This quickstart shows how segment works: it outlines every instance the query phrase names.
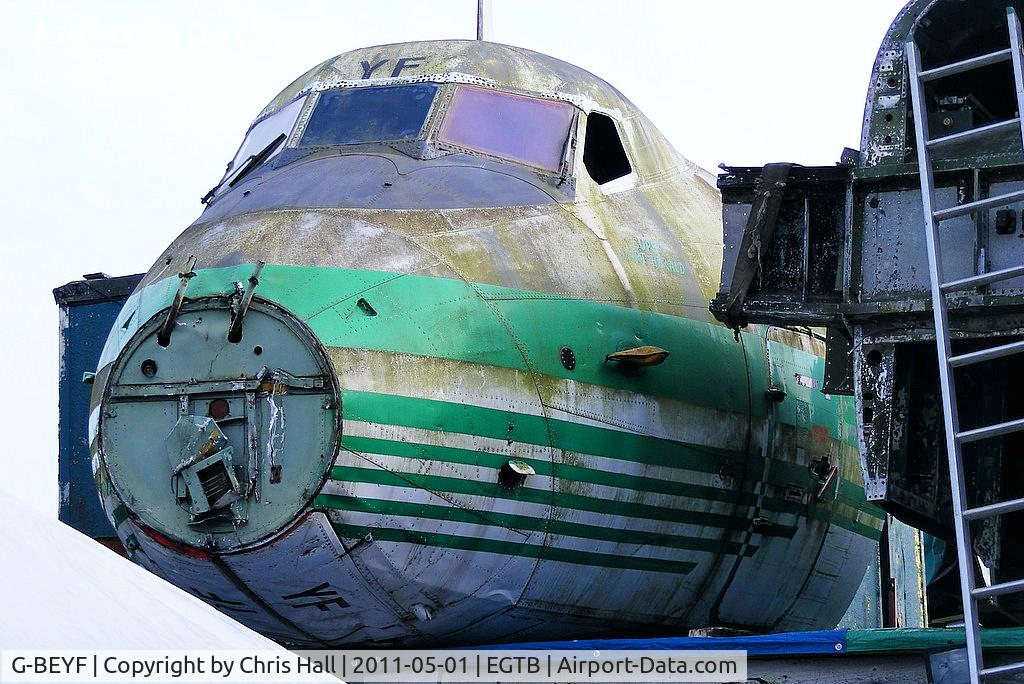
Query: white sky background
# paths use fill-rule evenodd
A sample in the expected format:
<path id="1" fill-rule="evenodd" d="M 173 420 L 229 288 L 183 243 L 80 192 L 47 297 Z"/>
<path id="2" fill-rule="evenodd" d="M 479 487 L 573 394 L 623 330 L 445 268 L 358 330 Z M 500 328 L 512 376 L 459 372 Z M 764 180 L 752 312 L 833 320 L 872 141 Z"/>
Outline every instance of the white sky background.
<path id="1" fill-rule="evenodd" d="M 0 123 L 0 407 L 0 487 L 51 511 L 56 511 L 57 357 L 58 315 L 50 290 L 91 271 L 119 275 L 145 271 L 168 243 L 199 215 L 201 197 L 219 178 L 252 119 L 277 92 L 316 63 L 349 49 L 382 43 L 475 36 L 476 0 L 378 1 L 257 0 L 146 2 L 110 0 L 44 2 L 0 0 L 0 83 L 4 111 Z M 585 68 L 612 83 L 638 105 L 685 156 L 713 171 L 719 162 L 756 166 L 773 160 L 832 165 L 844 146 L 858 148 L 864 98 L 873 60 L 885 31 L 903 4 L 902 0 L 690 0 L 633 2 L 596 0 L 492 0 L 493 40 L 544 52 Z"/>

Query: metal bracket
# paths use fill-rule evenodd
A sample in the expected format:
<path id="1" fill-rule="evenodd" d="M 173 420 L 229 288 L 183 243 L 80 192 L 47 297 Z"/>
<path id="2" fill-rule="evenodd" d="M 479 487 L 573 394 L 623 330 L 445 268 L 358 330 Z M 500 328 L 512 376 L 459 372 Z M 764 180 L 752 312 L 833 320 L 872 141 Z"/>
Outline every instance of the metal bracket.
<path id="1" fill-rule="evenodd" d="M 178 288 L 166 318 L 158 333 L 157 339 L 160 346 L 166 347 L 170 344 L 171 336 L 175 322 L 184 300 L 184 295 L 190 280 L 196 275 L 194 271 L 197 260 L 195 256 L 191 256 L 188 263 L 187 270 L 179 275 L 180 280 Z"/>
<path id="2" fill-rule="evenodd" d="M 240 341 L 242 337 L 242 327 L 244 319 L 252 300 L 256 286 L 259 284 L 259 277 L 265 265 L 264 261 L 257 261 L 255 269 L 253 273 L 248 280 L 248 284 L 242 298 L 237 312 L 232 320 L 227 337 L 229 342 L 236 343 Z"/>

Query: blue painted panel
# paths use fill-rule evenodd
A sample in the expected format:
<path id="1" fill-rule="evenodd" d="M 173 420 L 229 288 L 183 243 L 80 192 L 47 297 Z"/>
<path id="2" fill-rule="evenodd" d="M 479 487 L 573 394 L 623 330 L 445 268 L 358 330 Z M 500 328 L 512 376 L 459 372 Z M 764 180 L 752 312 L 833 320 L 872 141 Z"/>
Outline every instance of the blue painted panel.
<path id="1" fill-rule="evenodd" d="M 612 650 L 744 650 L 751 657 L 768 655 L 775 656 L 805 655 L 809 654 L 836 655 L 843 654 L 846 649 L 846 629 L 796 632 L 750 636 L 722 637 L 677 637 L 642 639 L 601 639 L 513 644 L 506 644 L 485 648 L 527 650 L 564 650 L 571 649 L 607 651 Z"/>
<path id="2" fill-rule="evenodd" d="M 871 561 L 860 586 L 857 591 L 846 613 L 839 622 L 839 627 L 854 629 L 881 628 L 882 624 L 880 585 L 880 570 L 878 553 L 875 553 Z"/>
<path id="3" fill-rule="evenodd" d="M 895 602 L 896 626 L 902 628 L 922 628 L 927 626 L 925 587 L 926 547 L 919 539 L 929 537 L 890 516 L 887 530 L 890 576 L 895 582 Z M 860 587 L 846 613 L 840 621 L 838 626 L 853 629 L 874 629 L 883 627 L 883 604 L 881 592 L 883 587 L 888 586 L 890 577 L 882 577 L 878 554 L 874 554 Z"/>
<path id="4" fill-rule="evenodd" d="M 141 275 L 72 282 L 55 290 L 54 297 L 60 309 L 59 430 L 59 520 L 94 538 L 113 538 L 114 532 L 102 509 L 93 480 L 88 441 L 88 426 L 90 399 L 93 385 L 83 383 L 83 373 L 95 371 L 107 335 L 124 301 L 141 279 Z"/>

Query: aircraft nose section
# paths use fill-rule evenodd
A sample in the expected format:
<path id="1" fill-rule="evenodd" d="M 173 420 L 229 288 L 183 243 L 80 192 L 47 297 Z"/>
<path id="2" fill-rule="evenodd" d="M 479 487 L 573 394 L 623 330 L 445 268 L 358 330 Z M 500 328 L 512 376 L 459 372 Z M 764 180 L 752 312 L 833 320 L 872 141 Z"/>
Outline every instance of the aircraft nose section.
<path id="1" fill-rule="evenodd" d="M 229 552 L 257 543 L 287 526 L 305 509 L 327 476 L 341 434 L 337 382 L 325 351 L 311 331 L 293 315 L 268 300 L 225 297 L 206 297 L 184 303 L 167 324 L 171 309 L 164 309 L 142 325 L 117 357 L 104 388 L 99 429 L 99 455 L 119 496 L 142 523 L 179 542 Z"/>

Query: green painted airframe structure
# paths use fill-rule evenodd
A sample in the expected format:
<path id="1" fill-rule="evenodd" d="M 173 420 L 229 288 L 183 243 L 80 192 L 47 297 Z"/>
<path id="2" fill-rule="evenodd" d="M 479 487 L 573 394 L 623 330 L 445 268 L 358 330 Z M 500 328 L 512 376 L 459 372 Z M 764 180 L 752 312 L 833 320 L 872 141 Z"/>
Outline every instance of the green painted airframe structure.
<path id="1" fill-rule="evenodd" d="M 464 644 L 584 636 L 671 633 L 690 627 L 727 624 L 756 631 L 833 627 L 848 605 L 876 548 L 885 515 L 864 500 L 852 399 L 822 392 L 824 343 L 813 333 L 754 326 L 735 333 L 709 315 L 722 263 L 721 203 L 712 177 L 679 155 L 642 113 L 610 85 L 577 67 L 527 50 L 486 42 L 453 40 L 370 47 L 329 59 L 292 83 L 262 112 L 200 217 L 160 255 L 117 317 L 98 366 L 89 425 L 95 478 L 106 511 L 132 559 L 274 639 L 290 644 Z M 607 358 L 645 345 L 669 352 L 660 365 L 638 365 Z M 559 121 L 565 124 L 553 164 L 529 145 Z M 412 110 L 425 114 L 398 133 L 380 133 Z M 391 103 L 357 125 L 358 102 Z"/>

